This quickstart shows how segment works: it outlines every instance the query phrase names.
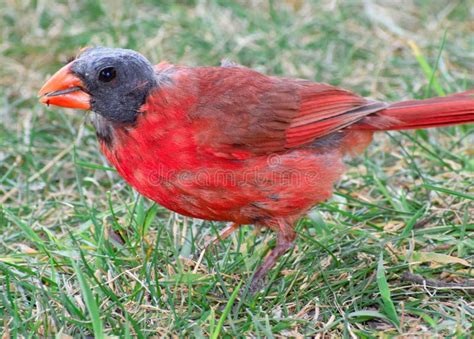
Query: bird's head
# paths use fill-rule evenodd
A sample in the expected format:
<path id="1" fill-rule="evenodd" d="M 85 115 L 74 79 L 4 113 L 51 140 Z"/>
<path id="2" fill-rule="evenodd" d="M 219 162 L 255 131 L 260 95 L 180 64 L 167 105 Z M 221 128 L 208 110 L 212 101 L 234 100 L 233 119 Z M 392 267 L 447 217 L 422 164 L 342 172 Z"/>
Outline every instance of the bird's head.
<path id="1" fill-rule="evenodd" d="M 140 54 L 132 50 L 111 48 L 96 47 L 85 49 L 71 62 L 62 68 L 47 81 L 39 92 L 41 103 L 77 109 L 92 110 L 110 122 L 125 123 L 133 123 L 136 119 L 140 107 L 145 101 L 149 93 L 156 84 L 156 78 L 152 64 Z"/>

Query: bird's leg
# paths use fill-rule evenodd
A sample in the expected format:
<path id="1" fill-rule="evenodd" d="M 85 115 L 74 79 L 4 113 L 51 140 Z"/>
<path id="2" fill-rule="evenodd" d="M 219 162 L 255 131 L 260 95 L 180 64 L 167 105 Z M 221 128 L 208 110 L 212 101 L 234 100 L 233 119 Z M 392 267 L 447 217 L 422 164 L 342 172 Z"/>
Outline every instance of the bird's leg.
<path id="1" fill-rule="evenodd" d="M 264 260 L 263 264 L 258 268 L 253 277 L 248 291 L 252 294 L 254 293 L 263 287 L 263 280 L 268 271 L 275 265 L 278 258 L 287 252 L 289 248 L 293 246 L 296 234 L 292 227 L 289 223 L 283 222 L 279 222 L 277 233 L 277 242 L 275 247 L 267 256 Z"/>
<path id="2" fill-rule="evenodd" d="M 213 246 L 220 242 L 220 241 L 224 240 L 228 237 L 242 225 L 235 223 L 229 223 L 219 234 L 219 235 L 215 237 L 204 245 L 205 250 L 206 249 L 211 246 Z"/>

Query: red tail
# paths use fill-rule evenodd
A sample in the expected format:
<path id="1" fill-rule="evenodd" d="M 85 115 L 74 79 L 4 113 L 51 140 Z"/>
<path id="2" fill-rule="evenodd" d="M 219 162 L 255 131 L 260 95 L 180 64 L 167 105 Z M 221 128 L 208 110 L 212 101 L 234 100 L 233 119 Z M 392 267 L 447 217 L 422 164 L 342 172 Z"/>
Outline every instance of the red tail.
<path id="1" fill-rule="evenodd" d="M 451 95 L 444 97 L 439 97 L 422 100 L 413 100 L 400 102 L 391 104 L 385 109 L 364 118 L 356 128 L 375 130 L 389 130 L 418 129 L 468 123 L 474 122 L 474 90 L 464 92 Z"/>

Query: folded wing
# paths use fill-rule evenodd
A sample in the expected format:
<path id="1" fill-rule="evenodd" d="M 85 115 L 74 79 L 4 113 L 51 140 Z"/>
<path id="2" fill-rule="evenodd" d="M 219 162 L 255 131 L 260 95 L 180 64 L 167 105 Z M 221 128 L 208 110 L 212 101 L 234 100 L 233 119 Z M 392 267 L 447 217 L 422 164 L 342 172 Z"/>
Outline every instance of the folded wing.
<path id="1" fill-rule="evenodd" d="M 198 103 L 189 115 L 196 126 L 196 139 L 201 148 L 220 157 L 241 159 L 253 156 L 282 152 L 295 148 L 309 146 L 317 140 L 351 125 L 359 121 L 369 114 L 382 110 L 387 106 L 385 103 L 370 101 L 351 92 L 329 85 L 300 80 L 272 77 L 268 77 L 250 69 L 241 67 L 219 68 L 193 68 L 199 82 L 199 96 Z"/>

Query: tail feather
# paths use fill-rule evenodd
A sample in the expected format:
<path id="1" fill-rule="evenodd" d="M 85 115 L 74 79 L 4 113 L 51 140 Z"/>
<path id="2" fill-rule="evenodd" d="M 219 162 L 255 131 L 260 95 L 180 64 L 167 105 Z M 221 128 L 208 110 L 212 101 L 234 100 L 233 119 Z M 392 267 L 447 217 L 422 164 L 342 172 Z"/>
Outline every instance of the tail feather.
<path id="1" fill-rule="evenodd" d="M 446 126 L 459 124 L 474 123 L 474 90 L 464 92 L 455 94 L 444 97 L 439 97 L 422 100 L 410 100 L 391 104 L 386 108 L 364 118 L 356 127 L 356 129 L 373 130 L 392 130 L 417 129 Z"/>

